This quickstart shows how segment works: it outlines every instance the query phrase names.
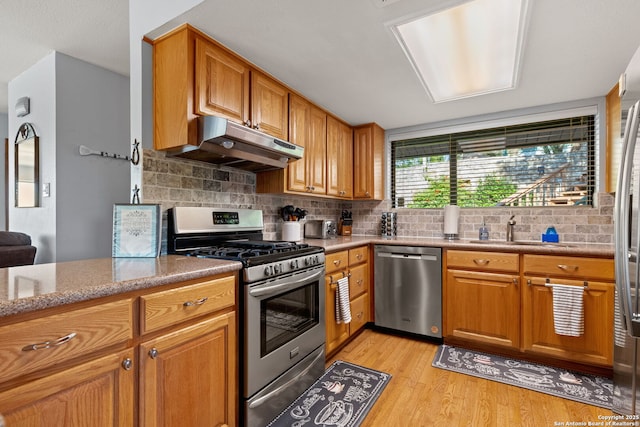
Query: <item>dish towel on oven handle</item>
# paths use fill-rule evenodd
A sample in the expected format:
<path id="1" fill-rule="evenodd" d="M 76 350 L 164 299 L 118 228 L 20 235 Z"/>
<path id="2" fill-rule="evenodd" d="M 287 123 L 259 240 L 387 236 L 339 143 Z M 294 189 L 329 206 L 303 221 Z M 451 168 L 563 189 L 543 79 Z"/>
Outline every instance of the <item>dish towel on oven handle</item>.
<path id="1" fill-rule="evenodd" d="M 337 281 L 336 296 L 335 300 L 336 310 L 336 321 L 338 324 L 343 323 L 350 323 L 351 321 L 350 299 L 349 292 L 349 281 L 348 277 L 343 277 Z"/>
<path id="2" fill-rule="evenodd" d="M 552 288 L 553 298 L 553 312 L 555 333 L 561 335 L 579 337 L 584 333 L 584 321 L 583 298 L 584 288 L 581 286 L 574 286 L 559 284 L 546 284 Z"/>

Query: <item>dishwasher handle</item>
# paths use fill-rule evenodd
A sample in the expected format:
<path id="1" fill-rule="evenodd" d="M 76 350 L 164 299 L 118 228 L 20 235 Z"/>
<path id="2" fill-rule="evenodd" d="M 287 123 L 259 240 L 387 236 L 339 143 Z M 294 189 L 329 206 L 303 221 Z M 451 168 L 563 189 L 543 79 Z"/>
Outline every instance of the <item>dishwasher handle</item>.
<path id="1" fill-rule="evenodd" d="M 377 256 L 384 258 L 410 259 L 415 260 L 438 261 L 438 257 L 434 255 L 422 254 L 399 253 L 391 252 L 377 252 Z"/>

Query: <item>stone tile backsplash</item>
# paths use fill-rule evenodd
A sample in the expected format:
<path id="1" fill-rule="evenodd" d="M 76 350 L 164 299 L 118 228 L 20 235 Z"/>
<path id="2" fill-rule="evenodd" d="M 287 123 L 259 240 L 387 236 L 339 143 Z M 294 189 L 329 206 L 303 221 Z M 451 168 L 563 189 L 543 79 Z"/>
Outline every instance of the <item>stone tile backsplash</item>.
<path id="1" fill-rule="evenodd" d="M 143 203 L 160 203 L 166 220 L 166 210 L 175 206 L 194 206 L 251 208 L 264 210 L 265 239 L 279 239 L 282 221 L 278 213 L 280 207 L 288 205 L 304 208 L 309 212 L 307 219 L 337 219 L 342 209 L 350 209 L 353 213 L 353 233 L 358 235 L 380 236 L 380 218 L 384 211 L 397 211 L 397 236 L 412 237 L 443 237 L 443 209 L 391 209 L 390 201 L 344 201 L 303 196 L 255 194 L 256 174 L 195 161 L 165 157 L 165 153 L 146 149 L 143 156 Z M 460 214 L 459 237 L 463 239 L 477 239 L 479 228 L 484 221 L 489 229 L 489 239 L 504 240 L 506 236 L 506 224 L 511 215 L 515 215 L 514 235 L 516 240 L 539 240 L 547 227 L 554 226 L 563 242 L 613 243 L 613 225 L 612 218 L 614 197 L 607 193 L 599 193 L 598 198 L 598 207 L 568 206 L 537 208 L 462 208 Z"/>

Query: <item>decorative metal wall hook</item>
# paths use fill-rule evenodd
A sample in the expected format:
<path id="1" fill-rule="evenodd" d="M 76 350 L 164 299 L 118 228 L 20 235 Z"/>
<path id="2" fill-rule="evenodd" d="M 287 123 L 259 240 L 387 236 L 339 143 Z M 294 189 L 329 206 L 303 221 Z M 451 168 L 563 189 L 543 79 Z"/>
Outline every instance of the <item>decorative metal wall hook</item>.
<path id="1" fill-rule="evenodd" d="M 133 165 L 138 165 L 140 160 L 140 150 L 139 146 L 141 142 L 136 139 L 134 139 L 133 149 L 131 159 L 131 161 Z"/>

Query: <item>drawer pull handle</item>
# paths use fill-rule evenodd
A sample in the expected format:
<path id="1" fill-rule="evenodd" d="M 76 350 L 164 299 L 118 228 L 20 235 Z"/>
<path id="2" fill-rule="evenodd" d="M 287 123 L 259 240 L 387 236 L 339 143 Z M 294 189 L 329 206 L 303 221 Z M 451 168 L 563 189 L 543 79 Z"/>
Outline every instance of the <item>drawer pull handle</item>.
<path id="1" fill-rule="evenodd" d="M 341 263 L 341 259 L 336 259 L 338 260 L 334 260 L 333 263 L 336 267 L 340 265 Z"/>
<path id="2" fill-rule="evenodd" d="M 356 316 L 359 318 L 357 319 L 361 319 L 363 316 L 363 312 L 358 312 Z"/>
<path id="3" fill-rule="evenodd" d="M 183 306 L 188 307 L 192 306 L 201 305 L 205 303 L 208 299 L 208 297 L 204 297 L 193 301 L 187 301 L 183 303 Z"/>
<path id="4" fill-rule="evenodd" d="M 358 286 L 362 286 L 363 284 L 363 279 L 359 279 L 358 281 L 357 279 L 357 284 Z"/>
<path id="5" fill-rule="evenodd" d="M 575 266 L 559 264 L 556 266 L 560 269 L 564 271 L 571 272 L 575 272 L 577 271 L 579 267 L 574 265 Z"/>
<path id="6" fill-rule="evenodd" d="M 22 351 L 33 351 L 43 349 L 47 349 L 53 347 L 59 346 L 68 342 L 76 336 L 76 332 L 72 332 L 72 333 L 52 341 L 49 341 L 33 344 L 28 345 L 22 348 Z"/>
<path id="7" fill-rule="evenodd" d="M 485 259 L 475 259 L 473 260 L 476 265 L 481 265 L 483 266 L 488 264 L 489 262 L 489 260 Z"/>
<path id="8" fill-rule="evenodd" d="M 356 255 L 356 257 L 359 261 L 360 260 L 363 258 L 363 254 L 359 253 Z"/>

